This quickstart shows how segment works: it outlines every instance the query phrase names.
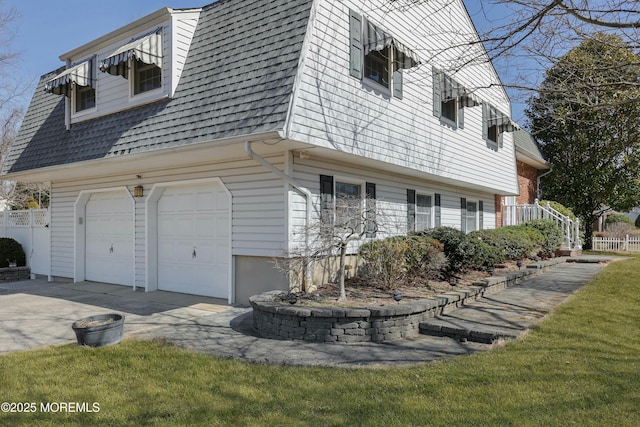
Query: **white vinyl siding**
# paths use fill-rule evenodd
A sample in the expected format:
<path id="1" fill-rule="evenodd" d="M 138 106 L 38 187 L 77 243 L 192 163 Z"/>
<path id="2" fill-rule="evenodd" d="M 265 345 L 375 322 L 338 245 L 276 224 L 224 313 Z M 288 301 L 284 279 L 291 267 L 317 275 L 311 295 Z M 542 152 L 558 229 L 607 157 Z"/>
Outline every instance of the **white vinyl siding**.
<path id="1" fill-rule="evenodd" d="M 474 29 L 460 1 L 447 2 L 447 6 L 441 9 L 434 2 L 422 2 L 409 8 L 387 8 L 382 0 L 370 1 L 334 1 L 317 2 L 315 19 L 297 86 L 293 115 L 289 118 L 292 139 L 427 173 L 464 187 L 468 185 L 481 186 L 489 192 L 517 193 L 517 176 L 512 135 L 505 133 L 503 145 L 498 151 L 483 140 L 481 106 L 465 108 L 464 128 L 447 125 L 433 115 L 432 62 L 455 58 L 459 52 L 448 47 L 456 42 L 456 32 L 471 33 Z M 350 50 L 349 23 L 350 9 L 381 24 L 396 38 L 421 55 L 422 65 L 403 71 L 403 100 L 383 94 L 350 74 Z M 491 65 L 483 62 L 464 67 L 455 77 L 476 95 L 505 111 L 510 111 L 509 101 Z M 438 58 L 430 58 L 428 53 L 438 51 Z"/>
<path id="2" fill-rule="evenodd" d="M 257 256 L 272 257 L 281 255 L 286 245 L 286 208 L 284 186 L 283 182 L 254 161 L 248 159 L 185 168 L 165 169 L 145 172 L 142 180 L 132 179 L 136 173 L 83 180 L 52 183 L 51 216 L 52 276 L 74 278 L 74 204 L 81 191 L 126 186 L 131 192 L 136 185 L 143 185 L 146 198 L 154 183 L 169 183 L 218 177 L 232 194 L 232 255 Z M 141 287 L 145 286 L 145 198 L 134 198 L 135 204 L 135 285 Z M 284 170 L 284 156 L 267 157 L 267 161 Z"/>
<path id="3" fill-rule="evenodd" d="M 292 168 L 294 179 L 304 187 L 309 189 L 313 196 L 312 225 L 319 221 L 320 195 L 320 175 L 333 175 L 337 181 L 344 180 L 351 182 L 367 182 L 376 184 L 376 203 L 380 229 L 375 237 L 378 238 L 407 233 L 407 189 L 415 189 L 417 195 L 441 194 L 441 225 L 461 229 L 460 197 L 467 197 L 476 201 L 483 200 L 485 228 L 492 228 L 495 223 L 495 198 L 494 194 L 470 191 L 462 192 L 457 188 L 434 182 L 420 180 L 406 176 L 375 171 L 370 169 L 355 167 L 351 164 L 333 162 L 323 158 L 302 159 L 294 156 Z M 291 189 L 290 194 L 289 231 L 293 247 L 302 243 L 303 239 L 302 230 L 305 224 L 305 198 Z M 431 199 L 433 207 L 434 195 Z"/>

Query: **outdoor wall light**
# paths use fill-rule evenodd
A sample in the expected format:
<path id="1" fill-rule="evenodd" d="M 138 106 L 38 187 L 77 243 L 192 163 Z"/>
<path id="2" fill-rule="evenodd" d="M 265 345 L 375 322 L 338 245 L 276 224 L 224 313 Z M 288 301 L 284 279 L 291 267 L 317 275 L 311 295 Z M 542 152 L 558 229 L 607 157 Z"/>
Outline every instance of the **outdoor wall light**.
<path id="1" fill-rule="evenodd" d="M 143 186 L 141 185 L 137 185 L 139 186 L 134 187 L 134 197 L 143 197 Z"/>

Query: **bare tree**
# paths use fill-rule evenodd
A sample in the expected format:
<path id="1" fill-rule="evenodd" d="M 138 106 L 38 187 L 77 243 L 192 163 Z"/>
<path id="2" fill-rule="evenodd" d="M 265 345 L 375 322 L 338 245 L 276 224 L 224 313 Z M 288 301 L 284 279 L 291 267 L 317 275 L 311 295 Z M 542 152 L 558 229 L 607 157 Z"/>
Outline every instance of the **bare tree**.
<path id="1" fill-rule="evenodd" d="M 633 0 L 463 0 L 478 29 L 478 35 L 472 28 L 468 31 L 453 22 L 445 11 L 459 0 L 387 0 L 385 7 L 388 14 L 413 8 L 419 6 L 441 20 L 411 29 L 417 36 L 447 40 L 447 45 L 436 45 L 432 51 L 421 50 L 420 54 L 429 62 L 435 59 L 448 71 L 455 72 L 470 64 L 492 61 L 500 73 L 503 85 L 508 89 L 513 101 L 524 103 L 537 91 L 543 79 L 543 71 L 557 63 L 564 54 L 584 41 L 589 40 L 597 33 L 617 34 L 632 50 L 640 50 L 640 1 Z M 614 83 L 622 89 L 639 85 L 640 81 L 621 79 Z M 613 69 L 621 65 L 612 62 Z"/>
<path id="2" fill-rule="evenodd" d="M 0 124 L 1 128 L 0 153 L 0 170 L 17 136 L 24 114 L 24 110 L 21 104 L 21 99 L 32 83 L 24 80 L 24 76 L 14 73 L 13 69 L 19 58 L 19 54 L 13 51 L 11 44 L 13 39 L 12 25 L 19 16 L 15 9 L 4 7 L 4 3 L 0 0 Z M 48 185 L 39 183 L 23 183 L 7 181 L 0 181 L 0 198 L 5 202 L 6 206 L 12 209 L 21 209 L 48 206 L 49 194 Z"/>
<path id="3" fill-rule="evenodd" d="M 371 200 L 355 196 L 345 196 L 336 198 L 330 210 L 325 211 L 318 220 L 308 226 L 300 227 L 296 234 L 309 236 L 304 240 L 307 244 L 301 244 L 281 258 L 275 260 L 276 266 L 288 275 L 291 280 L 299 281 L 304 286 L 296 287 L 302 290 L 308 290 L 311 273 L 312 269 L 324 269 L 336 277 L 339 287 L 339 302 L 346 299 L 345 279 L 347 274 L 347 257 L 350 252 L 357 253 L 359 243 L 367 238 L 374 238 L 386 222 L 383 214 Z M 335 267 L 334 259 L 339 264 Z"/>

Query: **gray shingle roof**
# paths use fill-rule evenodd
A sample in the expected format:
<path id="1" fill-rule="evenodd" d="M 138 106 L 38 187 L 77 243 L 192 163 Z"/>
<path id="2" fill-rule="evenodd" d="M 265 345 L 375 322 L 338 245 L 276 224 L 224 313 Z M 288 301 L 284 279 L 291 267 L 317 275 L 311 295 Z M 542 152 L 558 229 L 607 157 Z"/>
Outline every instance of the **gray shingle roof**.
<path id="1" fill-rule="evenodd" d="M 524 154 L 528 157 L 541 163 L 547 163 L 547 161 L 544 157 L 539 147 L 536 142 L 530 134 L 526 131 L 522 129 L 518 129 L 513 133 L 516 150 Z"/>
<path id="2" fill-rule="evenodd" d="M 310 12 L 312 0 L 221 0 L 203 8 L 181 79 L 173 98 L 76 124 L 67 132 L 64 126 L 64 97 L 44 93 L 44 83 L 62 70 L 57 70 L 43 76 L 34 95 L 13 148 L 5 162 L 3 173 L 17 172 L 44 167 L 189 144 L 242 135 L 278 130 L 284 127 L 291 93 Z"/>

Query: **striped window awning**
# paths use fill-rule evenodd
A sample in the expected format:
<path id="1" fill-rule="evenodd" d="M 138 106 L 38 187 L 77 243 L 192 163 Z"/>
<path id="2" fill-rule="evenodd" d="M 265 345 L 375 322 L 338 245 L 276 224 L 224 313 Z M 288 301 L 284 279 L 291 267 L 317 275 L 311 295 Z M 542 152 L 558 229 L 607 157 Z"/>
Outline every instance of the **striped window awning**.
<path id="1" fill-rule="evenodd" d="M 70 96 L 72 87 L 73 85 L 82 86 L 94 86 L 94 80 L 92 77 L 92 66 L 93 60 L 88 60 L 76 65 L 72 66 L 45 83 L 45 91 L 53 94 L 60 95 Z"/>
<path id="2" fill-rule="evenodd" d="M 487 123 L 489 127 L 497 126 L 500 132 L 513 132 L 521 128 L 509 117 L 509 116 L 503 113 L 495 107 L 491 105 L 487 105 L 488 118 Z"/>
<path id="3" fill-rule="evenodd" d="M 398 68 L 406 69 L 414 67 L 421 63 L 419 56 L 409 48 L 395 39 L 388 33 L 369 21 L 365 19 L 364 28 L 364 54 L 366 55 L 373 51 L 380 51 L 388 47 L 395 48 L 395 63 Z"/>
<path id="4" fill-rule="evenodd" d="M 118 75 L 128 79 L 129 60 L 133 58 L 147 64 L 152 64 L 162 68 L 162 42 L 161 27 L 153 32 L 132 41 L 119 48 L 108 56 L 108 57 L 101 61 L 99 67 L 100 71 L 113 75 Z"/>
<path id="5" fill-rule="evenodd" d="M 462 107 L 474 107 L 480 105 L 482 102 L 480 98 L 476 95 L 443 71 L 434 68 L 433 71 L 437 76 L 440 83 L 441 95 L 441 99 L 444 103 L 457 98 L 461 104 Z"/>

